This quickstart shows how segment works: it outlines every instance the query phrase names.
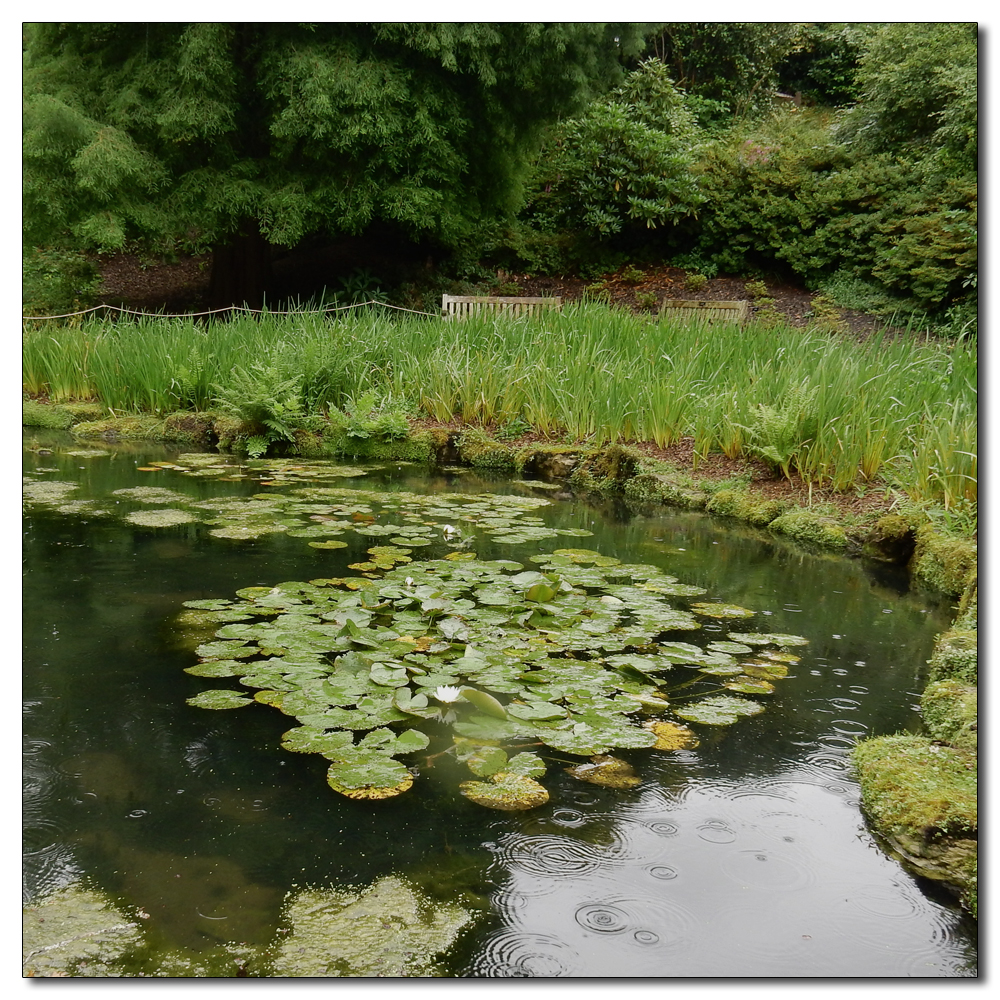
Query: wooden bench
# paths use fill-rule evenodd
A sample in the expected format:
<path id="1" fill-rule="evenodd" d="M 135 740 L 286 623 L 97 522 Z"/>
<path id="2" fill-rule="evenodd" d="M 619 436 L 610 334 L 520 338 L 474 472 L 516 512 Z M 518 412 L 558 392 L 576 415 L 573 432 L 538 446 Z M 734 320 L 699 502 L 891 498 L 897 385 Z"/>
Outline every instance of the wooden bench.
<path id="1" fill-rule="evenodd" d="M 560 296 L 547 297 L 493 296 L 460 296 L 442 295 L 442 314 L 447 319 L 462 318 L 483 313 L 506 313 L 516 316 L 535 315 L 547 309 L 562 309 L 562 300 Z"/>
<path id="2" fill-rule="evenodd" d="M 742 327 L 751 318 L 751 308 L 748 300 L 684 300 L 664 299 L 660 306 L 659 319 L 680 320 L 692 320 L 696 322 L 734 324 Z"/>

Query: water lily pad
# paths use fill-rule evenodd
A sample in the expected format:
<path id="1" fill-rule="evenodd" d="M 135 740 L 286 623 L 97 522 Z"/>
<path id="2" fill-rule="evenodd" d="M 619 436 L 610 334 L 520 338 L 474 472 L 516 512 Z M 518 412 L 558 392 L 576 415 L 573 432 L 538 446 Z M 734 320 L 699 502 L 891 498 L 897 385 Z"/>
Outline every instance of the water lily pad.
<path id="1" fill-rule="evenodd" d="M 739 676 L 723 683 L 724 688 L 746 694 L 768 694 L 773 693 L 775 689 L 773 683 L 765 680 L 748 676 Z"/>
<path id="2" fill-rule="evenodd" d="M 697 722 L 709 725 L 729 725 L 735 723 L 741 716 L 754 715 L 764 710 L 762 705 L 735 696 L 723 695 L 715 695 L 675 710 L 677 715 L 686 721 Z"/>
<path id="3" fill-rule="evenodd" d="M 127 498 L 138 502 L 152 504 L 188 504 L 191 498 L 179 492 L 160 487 L 141 486 L 114 490 L 113 495 Z"/>
<path id="4" fill-rule="evenodd" d="M 465 762 L 472 773 L 479 777 L 488 777 L 505 769 L 508 762 L 508 755 L 502 748 L 493 746 L 483 746 L 477 748 L 474 752 L 465 758 Z"/>
<path id="5" fill-rule="evenodd" d="M 748 653 L 752 651 L 751 647 L 741 643 L 725 641 L 716 641 L 708 644 L 707 649 L 714 652 L 720 652 L 735 655 Z"/>
<path id="6" fill-rule="evenodd" d="M 636 775 L 632 766 L 626 761 L 607 755 L 595 755 L 590 762 L 566 768 L 567 772 L 580 780 L 605 787 L 620 789 L 634 788 L 641 783 L 641 778 Z"/>
<path id="7" fill-rule="evenodd" d="M 324 754 L 337 752 L 353 745 L 353 738 L 351 733 L 342 731 L 332 731 L 310 726 L 300 726 L 287 731 L 282 736 L 282 748 L 295 752 Z"/>
<path id="8" fill-rule="evenodd" d="M 206 677 L 222 677 L 241 676 L 248 671 L 248 663 L 230 659 L 210 660 L 185 668 L 185 672 L 193 676 Z"/>
<path id="9" fill-rule="evenodd" d="M 252 699 L 239 692 L 225 689 L 213 689 L 201 693 L 191 698 L 186 699 L 186 703 L 195 707 L 216 710 L 220 710 L 240 708 L 254 703 Z"/>
<path id="10" fill-rule="evenodd" d="M 45 505 L 61 504 L 68 495 L 79 488 L 78 484 L 74 483 L 58 481 L 36 481 L 25 478 L 23 482 L 22 491 L 23 499 L 27 502 Z"/>
<path id="11" fill-rule="evenodd" d="M 144 527 L 168 527 L 197 521 L 196 517 L 188 511 L 167 508 L 158 510 L 140 511 L 135 511 L 126 515 L 124 519 L 129 522 Z"/>
<path id="12" fill-rule="evenodd" d="M 321 541 L 311 541 L 307 543 L 312 547 L 323 550 L 332 550 L 346 548 L 348 547 L 348 543 L 335 539 Z"/>
<path id="13" fill-rule="evenodd" d="M 697 613 L 706 616 L 718 618 L 729 618 L 750 617 L 756 613 L 752 610 L 735 605 L 720 603 L 712 603 L 699 602 L 691 604 L 691 608 Z"/>
<path id="14" fill-rule="evenodd" d="M 518 774 L 500 774 L 494 776 L 492 782 L 465 781 L 458 786 L 461 794 L 480 805 L 503 811 L 523 811 L 545 804 L 549 799 L 549 793 L 542 785 L 530 777 Z"/>
<path id="15" fill-rule="evenodd" d="M 469 687 L 461 688 L 461 696 L 476 706 L 480 711 L 498 719 L 507 719 L 507 711 L 499 701 L 487 692 Z"/>
<path id="16" fill-rule="evenodd" d="M 441 974 L 436 961 L 453 946 L 460 933 L 475 920 L 474 914 L 453 902 L 429 898 L 398 876 L 386 876 L 364 889 L 307 889 L 290 897 L 280 920 L 291 932 L 281 937 L 273 959 L 272 976 L 296 978 L 360 977 L 365 978 L 422 978 Z"/>
<path id="17" fill-rule="evenodd" d="M 643 725 L 657 736 L 653 749 L 666 750 L 693 749 L 699 745 L 698 739 L 690 729 L 677 723 L 666 721 L 649 721 Z"/>
<path id="18" fill-rule="evenodd" d="M 784 646 L 799 646 L 808 644 L 809 640 L 802 636 L 786 634 L 742 633 L 729 632 L 727 637 L 731 640 L 752 645 L 774 644 Z"/>
<path id="19" fill-rule="evenodd" d="M 287 530 L 284 526 L 275 524 L 259 524 L 254 526 L 242 525 L 233 525 L 225 527 L 214 528 L 209 531 L 211 535 L 216 537 L 237 540 L 255 540 L 268 534 L 279 533 Z"/>
<path id="20" fill-rule="evenodd" d="M 788 676 L 788 667 L 785 663 L 762 661 L 745 661 L 742 665 L 743 672 L 751 677 L 772 680 L 784 678 Z"/>

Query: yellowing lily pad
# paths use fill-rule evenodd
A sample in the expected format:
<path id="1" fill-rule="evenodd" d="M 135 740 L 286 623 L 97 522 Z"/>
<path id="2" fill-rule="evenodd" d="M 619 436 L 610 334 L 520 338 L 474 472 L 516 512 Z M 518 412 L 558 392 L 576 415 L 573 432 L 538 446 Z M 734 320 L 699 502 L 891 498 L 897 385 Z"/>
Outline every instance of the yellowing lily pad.
<path id="1" fill-rule="evenodd" d="M 605 787 L 621 789 L 637 787 L 641 781 L 630 764 L 621 759 L 606 755 L 593 756 L 590 762 L 567 768 L 567 772 L 580 780 Z"/>
<path id="2" fill-rule="evenodd" d="M 685 726 L 669 721 L 649 721 L 643 726 L 655 734 L 656 740 L 653 749 L 668 750 L 693 749 L 699 745 L 699 741 L 693 732 Z"/>
<path id="3" fill-rule="evenodd" d="M 458 786 L 461 794 L 472 801 L 489 808 L 505 811 L 523 811 L 545 804 L 549 798 L 549 793 L 543 786 L 532 778 L 521 775 L 500 773 L 494 776 L 492 782 L 465 781 Z"/>

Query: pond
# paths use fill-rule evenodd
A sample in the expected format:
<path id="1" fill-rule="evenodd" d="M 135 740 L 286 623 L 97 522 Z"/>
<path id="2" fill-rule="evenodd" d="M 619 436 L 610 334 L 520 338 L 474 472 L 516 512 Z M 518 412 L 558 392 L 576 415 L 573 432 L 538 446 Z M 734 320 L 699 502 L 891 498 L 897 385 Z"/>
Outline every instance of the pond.
<path id="1" fill-rule="evenodd" d="M 83 446 L 58 433 L 25 436 L 24 626 L 24 885 L 28 963 L 38 975 L 582 977 L 975 977 L 976 927 L 933 885 L 913 877 L 879 847 L 861 815 L 848 753 L 858 738 L 920 728 L 917 704 L 934 636 L 949 624 L 948 603 L 908 589 L 905 578 L 885 568 L 806 552 L 763 533 L 696 514 L 577 496 L 559 486 L 407 464 L 250 463 L 134 445 Z M 209 691 L 242 692 L 238 710 L 202 707 Z"/>

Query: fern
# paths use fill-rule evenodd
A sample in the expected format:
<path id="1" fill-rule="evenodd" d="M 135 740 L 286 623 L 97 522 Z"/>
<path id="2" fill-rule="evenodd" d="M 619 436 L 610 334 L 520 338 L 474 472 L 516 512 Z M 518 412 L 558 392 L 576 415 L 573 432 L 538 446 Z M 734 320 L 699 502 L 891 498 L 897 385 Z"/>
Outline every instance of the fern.
<path id="1" fill-rule="evenodd" d="M 738 425 L 749 434 L 749 451 L 765 461 L 774 469 L 779 469 L 786 478 L 790 478 L 791 470 L 797 456 L 811 441 L 815 433 L 816 418 L 813 405 L 818 391 L 817 387 L 808 388 L 803 384 L 792 388 L 781 408 L 765 404 L 758 404 L 756 420 L 752 426 Z"/>
<path id="2" fill-rule="evenodd" d="M 239 418 L 245 427 L 242 437 L 252 457 L 260 457 L 277 441 L 294 441 L 293 427 L 303 418 L 300 375 L 286 376 L 277 366 L 255 363 L 250 370 L 239 367 L 233 369 L 228 386 L 215 385 L 217 403 L 222 410 Z"/>

